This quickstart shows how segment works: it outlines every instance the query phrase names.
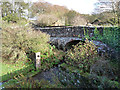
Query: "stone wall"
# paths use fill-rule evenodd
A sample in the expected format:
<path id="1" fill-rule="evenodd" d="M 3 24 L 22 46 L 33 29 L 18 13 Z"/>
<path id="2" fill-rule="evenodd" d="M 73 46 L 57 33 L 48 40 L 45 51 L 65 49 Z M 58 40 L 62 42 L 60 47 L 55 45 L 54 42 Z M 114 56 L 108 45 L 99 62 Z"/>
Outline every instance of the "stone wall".
<path id="1" fill-rule="evenodd" d="M 36 30 L 39 30 L 48 34 L 52 37 L 76 37 L 80 36 L 82 38 L 84 36 L 84 32 L 89 34 L 89 35 L 91 38 L 94 34 L 95 27 L 80 26 L 65 26 L 63 27 L 48 27 L 40 28 L 36 28 Z M 98 29 L 101 35 L 103 32 L 103 27 L 97 27 L 97 31 Z"/>

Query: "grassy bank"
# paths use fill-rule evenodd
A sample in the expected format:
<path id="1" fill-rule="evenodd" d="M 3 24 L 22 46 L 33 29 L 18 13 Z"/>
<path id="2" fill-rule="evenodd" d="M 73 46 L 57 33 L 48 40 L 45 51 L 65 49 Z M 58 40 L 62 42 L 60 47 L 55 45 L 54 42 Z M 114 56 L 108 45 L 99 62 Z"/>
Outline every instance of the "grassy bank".
<path id="1" fill-rule="evenodd" d="M 1 82 L 2 81 L 5 81 L 10 79 L 17 75 L 21 74 L 19 73 L 26 74 L 32 71 L 34 74 L 34 63 L 33 59 L 35 58 L 34 54 L 37 52 L 41 52 L 41 68 L 38 70 L 44 70 L 48 69 L 52 67 L 60 62 L 59 59 L 62 58 L 61 55 L 56 55 L 59 53 L 61 53 L 55 49 L 55 47 L 50 46 L 48 43 L 49 39 L 49 35 L 46 34 L 39 31 L 34 31 L 29 25 L 25 25 L 30 22 L 22 21 L 18 22 L 20 23 L 8 23 L 3 21 L 3 22 L 2 31 L 3 29 L 2 36 L 3 37 L 2 40 L 3 41 L 2 48 L 2 63 L 0 63 L 0 65 L 2 69 L 2 73 L 0 75 L 2 78 Z"/>
<path id="2" fill-rule="evenodd" d="M 0 76 L 6 75 L 5 74 L 9 73 L 20 70 L 21 69 L 28 67 L 30 65 L 26 65 L 22 62 L 21 62 L 14 64 L 7 64 L 4 62 L 0 63 L 0 64 L 2 67 L 1 66 L 2 70 L 2 74 L 1 72 Z"/>
<path id="3" fill-rule="evenodd" d="M 30 26 L 25 26 L 27 22 L 20 22 L 24 24 L 14 23 L 9 23 L 3 22 L 4 24 L 2 28 L 3 32 L 2 34 L 3 38 L 2 37 L 3 41 L 2 47 L 3 49 L 2 58 L 3 56 L 2 61 L 0 65 L 2 69 L 2 72 L 0 76 L 1 80 L 1 82 L 3 82 L 7 81 L 8 82 L 4 83 L 4 86 L 9 86 L 10 84 L 14 84 L 18 81 L 14 78 L 19 77 L 19 75 L 23 75 L 27 78 L 32 76 L 38 73 L 39 72 L 44 71 L 50 69 L 50 68 L 55 66 L 60 63 L 60 62 L 63 58 L 63 56 L 64 52 L 62 51 L 57 50 L 54 45 L 53 47 L 48 44 L 49 39 L 49 35 L 45 34 L 41 32 L 34 31 Z M 37 52 L 41 52 L 41 67 L 36 71 L 35 69 L 35 65 L 34 61 L 35 57 L 34 54 Z"/>

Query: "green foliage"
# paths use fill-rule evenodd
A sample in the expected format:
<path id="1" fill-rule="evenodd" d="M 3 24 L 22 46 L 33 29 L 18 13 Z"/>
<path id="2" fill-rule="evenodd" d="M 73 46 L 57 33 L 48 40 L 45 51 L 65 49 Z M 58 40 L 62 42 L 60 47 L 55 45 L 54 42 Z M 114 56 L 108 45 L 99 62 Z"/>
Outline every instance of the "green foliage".
<path id="1" fill-rule="evenodd" d="M 120 44 L 119 43 L 120 30 L 119 32 L 120 28 L 118 27 L 111 28 L 113 27 L 109 28 L 105 28 L 103 31 L 103 35 L 104 41 L 102 42 L 104 42 L 112 47 L 116 48 L 117 50 Z"/>
<path id="2" fill-rule="evenodd" d="M 62 59 L 63 61 L 63 57 L 64 53 L 63 51 L 58 51 L 60 50 L 55 49 L 52 47 L 50 48 L 52 49 L 42 55 L 41 56 L 41 70 L 43 70 L 50 69 L 50 68 L 59 64 Z"/>
<path id="3" fill-rule="evenodd" d="M 97 27 L 95 27 L 94 32 L 95 36 L 98 36 L 99 34 L 99 30 L 98 32 Z"/>
<path id="4" fill-rule="evenodd" d="M 54 78 L 51 79 L 56 83 L 50 83 L 48 80 L 42 79 L 39 81 L 40 80 L 36 80 L 36 78 L 28 77 L 24 76 L 26 75 L 20 74 L 18 76 L 14 76 L 14 77 L 15 78 L 10 81 L 6 83 L 8 84 L 4 85 L 6 89 L 7 88 L 63 88 L 64 87 L 61 83 L 55 75 Z"/>
<path id="5" fill-rule="evenodd" d="M 120 85 L 119 82 L 115 81 L 112 80 L 117 80 L 114 78 L 118 77 L 115 73 L 119 72 L 118 71 L 118 65 L 117 65 L 113 67 L 114 64 L 113 64 L 112 61 L 109 61 L 108 58 L 102 57 L 103 58 L 98 58 L 100 59 L 96 61 L 90 68 L 91 71 L 90 72 L 94 78 L 92 78 L 92 81 L 95 81 L 93 85 L 96 85 L 96 87 L 101 89 L 104 88 L 120 88 L 119 85 Z M 91 38 L 89 39 L 95 40 L 99 40 L 106 44 L 112 48 L 113 48 L 118 52 L 120 51 L 119 46 L 120 45 L 119 42 L 119 38 L 120 34 L 119 32 L 120 28 L 118 27 L 105 27 L 103 31 L 103 34 L 101 35 L 97 28 L 97 26 L 94 31 L 94 36 Z M 99 76 L 100 76 L 102 77 L 98 80 L 99 79 L 93 80 Z M 84 35 L 87 36 L 86 32 Z M 96 75 L 95 77 L 93 76 Z M 112 59 L 114 59 L 113 57 Z M 110 63 L 111 63 L 112 63 L 111 65 Z"/>
<path id="6" fill-rule="evenodd" d="M 0 81 L 1 82 L 6 81 L 12 79 L 13 79 L 14 76 L 18 76 L 20 72 L 21 73 L 25 75 L 27 75 L 31 73 L 30 71 L 32 70 L 36 70 L 35 69 L 33 66 L 33 64 L 29 65 L 26 65 L 26 63 L 22 63 L 22 65 L 20 60 L 19 63 L 15 64 L 17 63 L 12 64 L 8 63 L 10 64 L 3 63 L 4 68 L 3 66 L 2 71 L 3 72 L 1 77 L 0 75 L 0 78 L 2 78 Z M 20 66 L 20 64 L 21 64 L 21 65 Z M 11 67 L 8 67 L 9 66 Z M 9 68 L 9 69 L 8 70 L 8 68 Z M 32 74 L 33 74 L 33 73 L 32 72 Z"/>
<path id="7" fill-rule="evenodd" d="M 2 52 L 3 61 L 9 61 L 16 62 L 17 60 L 21 60 L 25 61 L 27 58 L 26 52 L 30 51 L 35 52 L 39 52 L 43 53 L 49 51 L 49 47 L 47 43 L 49 39 L 49 36 L 40 32 L 41 31 L 36 32 L 38 31 L 34 31 L 30 28 L 26 27 L 22 27 L 16 26 L 16 28 L 11 26 L 11 27 L 4 26 L 3 29 L 3 33 L 2 31 L 3 39 L 2 50 L 3 54 Z"/>
<path id="8" fill-rule="evenodd" d="M 84 77 L 83 82 L 86 83 L 88 84 L 86 85 L 91 85 L 92 88 L 97 88 L 101 89 L 106 88 L 120 88 L 119 84 L 120 85 L 119 81 L 118 83 L 118 78 L 116 81 L 114 75 L 111 74 L 113 74 L 112 69 L 112 64 L 111 66 L 107 65 L 110 63 L 107 61 L 103 59 L 105 58 L 99 58 L 101 59 L 97 60 L 97 64 L 95 61 L 94 71 L 96 68 L 96 72 L 99 72 L 100 70 L 101 75 L 98 74 L 94 72 L 93 74 L 90 70 L 90 74 L 89 72 L 84 72 L 84 73 L 81 71 L 82 70 L 74 66 L 68 65 L 70 64 L 66 64 L 64 63 L 59 66 L 65 71 L 66 70 L 68 71 L 66 72 L 73 73 L 76 75 L 80 74 L 80 75 Z M 81 78 L 77 78 L 77 80 L 81 80 Z M 87 87 L 88 86 L 84 87 L 87 88 Z M 99 70 L 98 68 L 99 66 Z"/>
<path id="9" fill-rule="evenodd" d="M 30 77 L 31 78 L 28 78 L 22 74 L 20 74 L 20 75 L 16 77 L 15 75 L 14 77 L 14 81 L 17 83 L 7 85 L 4 87 L 9 88 L 42 88 L 42 87 L 46 88 L 50 87 L 49 88 L 54 86 L 47 81 L 43 80 L 40 81 L 40 82 L 36 80 L 34 80 L 34 79 Z"/>
<path id="10" fill-rule="evenodd" d="M 89 83 L 93 86 L 92 87 L 100 89 L 109 88 L 114 88 L 119 89 L 120 87 L 120 83 L 117 81 L 109 79 L 107 76 L 98 76 L 94 74 L 89 74 L 86 76 L 85 77 L 89 79 Z M 102 68 L 102 67 L 101 66 L 101 68 Z"/>
<path id="11" fill-rule="evenodd" d="M 2 69 L 2 71 L 1 69 L 2 73 L 0 73 L 0 76 L 2 76 L 8 73 L 9 73 L 22 69 L 27 67 L 29 65 L 25 65 L 24 62 L 21 61 L 15 64 L 7 64 L 2 62 L 1 64 L 0 62 L 0 65 Z"/>
<path id="12" fill-rule="evenodd" d="M 69 64 L 79 68 L 80 69 L 84 72 L 88 71 L 89 73 L 90 66 L 96 61 L 97 51 L 97 47 L 93 44 L 94 43 L 90 41 L 89 43 L 88 39 L 86 39 L 84 45 L 83 45 L 80 43 L 75 46 L 74 47 L 73 51 L 72 49 L 67 52 L 66 58 L 65 62 Z"/>
<path id="13" fill-rule="evenodd" d="M 119 41 L 120 31 L 119 33 L 120 28 L 118 27 L 110 27 L 108 28 L 104 28 L 103 33 L 103 35 L 100 35 L 100 33 L 96 35 L 99 37 L 95 38 L 96 40 L 100 40 L 104 43 L 105 43 L 116 50 L 116 51 L 120 51 L 119 48 L 120 44 Z"/>
<path id="14" fill-rule="evenodd" d="M 83 38 L 87 38 L 90 39 L 88 32 L 89 31 L 85 29 L 86 28 L 82 28 L 84 29 L 84 34 L 85 37 Z M 87 31 L 87 34 L 86 32 Z"/>
<path id="15" fill-rule="evenodd" d="M 17 14 L 10 14 L 2 18 L 3 20 L 8 22 L 12 21 L 13 22 L 17 22 L 19 20 L 19 16 L 18 18 Z"/>
<path id="16" fill-rule="evenodd" d="M 12 2 L 15 4 L 13 8 L 13 5 L 9 2 L 1 2 L 1 5 L 0 5 L 2 8 L 2 19 L 8 22 L 12 21 L 13 22 L 17 22 L 18 20 L 23 18 L 24 15 L 25 17 L 24 12 L 25 14 L 24 9 L 27 9 L 28 7 L 28 3 L 25 3 L 24 1 L 22 2 Z"/>
<path id="17" fill-rule="evenodd" d="M 108 22 L 112 24 L 113 25 L 117 25 L 118 23 L 118 19 L 116 18 L 110 18 L 112 19 L 108 19 Z"/>
<path id="18" fill-rule="evenodd" d="M 87 34 L 85 29 L 84 27 L 84 32 L 85 38 L 87 38 L 93 40 L 97 40 L 101 41 L 106 44 L 113 48 L 117 51 L 119 51 L 119 45 L 120 47 L 119 41 L 120 31 L 119 33 L 120 27 L 104 27 L 103 32 L 103 34 L 100 34 L 99 29 L 98 31 L 97 26 L 94 30 L 94 36 L 90 38 L 89 33 L 88 35 L 88 31 L 87 30 Z"/>

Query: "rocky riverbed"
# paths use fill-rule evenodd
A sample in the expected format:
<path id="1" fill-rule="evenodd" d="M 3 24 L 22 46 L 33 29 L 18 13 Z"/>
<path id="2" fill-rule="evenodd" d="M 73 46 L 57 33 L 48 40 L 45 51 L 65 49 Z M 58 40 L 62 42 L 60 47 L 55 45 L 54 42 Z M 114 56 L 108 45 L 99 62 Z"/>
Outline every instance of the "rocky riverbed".
<path id="1" fill-rule="evenodd" d="M 77 87 L 82 88 L 87 87 L 91 87 L 87 82 L 87 80 L 78 73 L 79 74 L 69 72 L 69 71 L 62 69 L 63 68 L 59 65 L 58 67 L 51 68 L 50 70 L 43 72 L 39 73 L 33 77 L 33 79 L 38 80 L 39 80 L 39 81 L 43 79 L 48 81 L 52 84 L 54 84 L 58 82 L 59 81 L 65 86 Z"/>

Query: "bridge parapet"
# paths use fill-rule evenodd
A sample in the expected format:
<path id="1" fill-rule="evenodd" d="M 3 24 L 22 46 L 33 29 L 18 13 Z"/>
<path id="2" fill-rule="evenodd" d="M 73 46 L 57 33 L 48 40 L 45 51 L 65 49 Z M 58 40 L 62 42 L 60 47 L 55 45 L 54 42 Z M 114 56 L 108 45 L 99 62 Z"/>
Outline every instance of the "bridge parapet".
<path id="1" fill-rule="evenodd" d="M 82 26 L 66 26 L 62 27 L 50 27 L 40 28 L 36 28 L 36 30 L 39 30 L 48 34 L 52 37 L 76 37 L 80 36 L 80 38 L 84 37 L 84 34 L 87 33 L 89 33 L 87 34 L 91 37 L 94 36 L 94 31 L 96 27 L 92 27 Z M 97 27 L 97 29 L 100 33 L 102 36 L 103 32 L 103 27 Z"/>

